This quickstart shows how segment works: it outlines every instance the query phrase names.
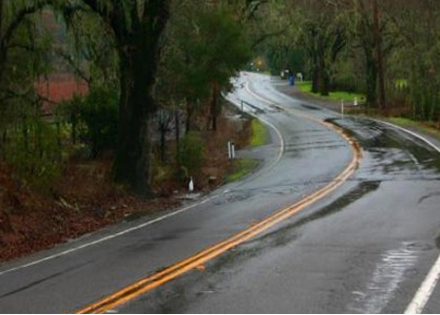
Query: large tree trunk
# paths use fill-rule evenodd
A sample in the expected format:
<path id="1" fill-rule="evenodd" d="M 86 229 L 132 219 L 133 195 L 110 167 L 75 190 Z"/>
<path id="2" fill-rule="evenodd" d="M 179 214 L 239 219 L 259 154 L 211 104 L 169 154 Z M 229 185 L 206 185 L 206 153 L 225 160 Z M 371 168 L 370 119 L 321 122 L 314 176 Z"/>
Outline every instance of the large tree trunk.
<path id="1" fill-rule="evenodd" d="M 186 112 L 185 129 L 185 133 L 188 134 L 192 129 L 192 116 L 194 112 L 195 102 L 197 102 L 191 99 L 187 98 L 185 99 L 186 105 Z"/>
<path id="2" fill-rule="evenodd" d="M 212 128 L 213 132 L 217 130 L 217 122 L 219 107 L 219 103 L 218 105 L 220 91 L 219 86 L 217 82 L 213 82 L 212 87 L 212 94 L 210 102 L 210 114 L 208 118 L 207 125 L 207 130 L 209 130 Z"/>
<path id="3" fill-rule="evenodd" d="M 169 18 L 171 0 L 153 0 L 145 1 L 142 8 L 137 1 L 112 1 L 113 6 L 102 5 L 102 1 L 94 0 L 83 0 L 94 12 L 98 13 L 101 17 L 113 30 L 117 45 L 120 68 L 120 98 L 119 115 L 118 146 L 113 169 L 115 180 L 126 185 L 141 196 L 147 196 L 151 194 L 150 180 L 151 144 L 150 121 L 152 114 L 156 109 L 156 105 L 152 95 L 152 90 L 154 86 L 160 52 L 160 46 L 159 42 Z"/>
<path id="4" fill-rule="evenodd" d="M 330 79 L 326 70 L 325 65 L 324 63 L 321 63 L 319 67 L 319 91 L 320 95 L 324 96 L 328 96 L 329 95 L 330 85 Z"/>
<path id="5" fill-rule="evenodd" d="M 379 12 L 377 0 L 373 0 L 372 4 L 373 6 L 374 35 L 376 51 L 377 65 L 378 78 L 379 88 L 379 108 L 382 110 L 386 110 L 387 108 L 385 90 L 384 69 L 383 65 L 382 46 L 382 39 L 379 20 Z"/>
<path id="6" fill-rule="evenodd" d="M 156 108 L 155 102 L 152 96 L 152 88 L 154 84 L 156 70 L 157 54 L 154 48 L 147 43 L 149 37 L 145 29 L 140 31 L 119 48 L 120 66 L 120 86 L 121 90 L 120 103 L 118 146 L 114 167 L 115 181 L 128 185 L 133 191 L 142 196 L 147 196 L 151 195 L 150 182 L 151 140 L 150 120 Z"/>
<path id="7" fill-rule="evenodd" d="M 174 114 L 175 122 L 175 134 L 176 152 L 176 161 L 179 166 L 180 164 L 180 159 L 179 161 L 180 151 L 180 125 L 179 112 L 177 109 Z"/>
<path id="8" fill-rule="evenodd" d="M 4 63 L 3 58 L 4 53 L 3 52 L 3 35 L 2 37 L 3 31 L 3 0 L 0 0 L 0 82 L 1 82 L 3 70 Z"/>
<path id="9" fill-rule="evenodd" d="M 367 107 L 372 107 L 376 105 L 376 100 L 377 78 L 377 69 L 374 57 L 371 49 L 368 49 L 364 48 L 365 52 L 366 64 L 366 101 Z"/>

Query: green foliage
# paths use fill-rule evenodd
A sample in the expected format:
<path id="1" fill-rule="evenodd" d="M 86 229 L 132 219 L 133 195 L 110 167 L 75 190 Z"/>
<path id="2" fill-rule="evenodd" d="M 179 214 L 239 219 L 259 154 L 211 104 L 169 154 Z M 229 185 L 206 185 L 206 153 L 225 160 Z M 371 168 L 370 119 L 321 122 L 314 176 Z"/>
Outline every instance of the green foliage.
<path id="1" fill-rule="evenodd" d="M 106 27 L 104 21 L 96 18 L 96 15 L 91 12 L 86 11 L 72 15 L 67 22 L 68 31 L 66 40 L 68 45 L 57 51 L 58 55 L 65 60 L 76 74 L 86 81 L 94 85 L 103 86 L 110 89 L 118 88 L 119 81 L 118 74 L 118 59 L 116 47 L 114 39 Z"/>
<path id="2" fill-rule="evenodd" d="M 159 89 L 162 93 L 161 97 L 166 98 L 173 96 L 192 99 L 205 99 L 211 96 L 213 82 L 224 88 L 229 87 L 229 78 L 242 68 L 251 58 L 250 46 L 243 28 L 238 27 L 233 14 L 226 6 L 215 9 L 199 3 L 186 2 L 175 7 L 166 36 L 167 44 L 164 50 L 164 61 L 160 70 Z"/>
<path id="3" fill-rule="evenodd" d="M 100 88 L 93 88 L 86 97 L 81 97 L 77 96 L 63 105 L 60 112 L 63 117 L 71 126 L 73 143 L 75 143 L 78 139 L 89 146 L 93 158 L 107 150 L 113 150 L 116 148 L 118 131 L 118 96 L 116 92 Z"/>
<path id="4" fill-rule="evenodd" d="M 282 46 L 278 43 L 276 44 L 266 45 L 266 52 L 265 52 L 271 72 L 275 75 L 279 75 L 281 71 L 285 69 L 289 69 L 295 73 L 301 72 L 304 73 L 306 69 L 305 68 L 305 52 L 301 49 L 296 48 L 287 46 Z"/>
<path id="5" fill-rule="evenodd" d="M 94 157 L 106 150 L 112 150 L 116 148 L 118 129 L 118 95 L 114 91 L 110 91 L 99 89 L 92 90 L 86 98 L 85 105 L 81 109 L 81 118 L 87 127 L 85 132 L 82 136 L 84 141 L 90 144 L 91 150 Z"/>
<path id="6" fill-rule="evenodd" d="M 204 162 L 203 144 L 202 140 L 198 134 L 194 132 L 189 132 L 191 133 L 186 134 L 180 146 L 179 159 L 180 164 L 184 173 L 182 177 L 186 178 L 190 176 L 197 176 L 199 173 Z"/>
<path id="7" fill-rule="evenodd" d="M 61 145 L 60 137 L 56 125 L 45 122 L 37 117 L 27 119 L 21 124 L 9 130 L 8 141 L 5 141 L 3 159 L 13 167 L 18 178 L 26 185 L 30 185 L 38 189 L 43 191 L 47 190 L 53 180 L 60 174 L 61 164 L 63 157 L 63 151 Z"/>
<path id="8" fill-rule="evenodd" d="M 240 180 L 253 171 L 260 165 L 260 161 L 254 159 L 244 158 L 242 159 L 238 159 L 233 161 L 233 170 L 231 174 L 226 178 L 226 183 L 228 183 Z"/>
<path id="9" fill-rule="evenodd" d="M 252 135 L 250 145 L 252 147 L 256 147 L 261 146 L 267 143 L 268 137 L 267 128 L 258 120 L 253 118 L 252 123 Z"/>
<path id="10" fill-rule="evenodd" d="M 339 101 L 343 100 L 347 102 L 354 102 L 355 98 L 356 99 L 360 102 L 364 101 L 366 97 L 362 94 L 358 93 L 352 93 L 344 91 L 336 91 L 330 92 L 328 96 L 321 96 L 318 94 L 311 93 L 312 83 L 308 81 L 303 81 L 305 82 L 298 82 L 296 85 L 299 90 L 305 93 L 307 93 L 316 97 L 320 97 L 321 99 L 335 101 Z"/>

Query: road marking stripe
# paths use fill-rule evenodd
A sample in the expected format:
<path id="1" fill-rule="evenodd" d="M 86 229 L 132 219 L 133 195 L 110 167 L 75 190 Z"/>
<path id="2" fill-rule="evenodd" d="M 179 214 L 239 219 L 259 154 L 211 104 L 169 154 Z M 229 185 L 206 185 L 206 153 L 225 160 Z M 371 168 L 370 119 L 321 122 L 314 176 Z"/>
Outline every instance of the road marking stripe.
<path id="1" fill-rule="evenodd" d="M 332 130 L 338 134 L 349 143 L 353 151 L 352 159 L 348 166 L 334 179 L 325 186 L 299 201 L 291 206 L 281 210 L 254 224 L 250 227 L 239 233 L 202 251 L 195 255 L 163 270 L 157 273 L 151 275 L 131 285 L 126 287 L 103 299 L 76 312 L 76 314 L 104 313 L 108 310 L 113 309 L 158 287 L 201 265 L 267 230 L 282 221 L 287 219 L 326 196 L 348 180 L 349 177 L 355 172 L 362 157 L 361 150 L 359 146 L 352 137 L 344 133 L 342 129 L 332 125 L 313 118 L 314 121 Z"/>
<path id="2" fill-rule="evenodd" d="M 440 255 L 425 279 L 416 293 L 414 297 L 406 309 L 404 314 L 421 314 L 423 310 L 430 298 L 440 278 Z"/>
<path id="3" fill-rule="evenodd" d="M 426 143 L 434 149 L 440 153 L 440 148 L 438 147 L 433 143 L 424 137 L 414 132 L 402 127 L 395 125 L 391 123 L 386 122 L 374 119 L 372 119 L 372 120 L 385 125 L 389 126 L 407 133 L 421 140 Z"/>

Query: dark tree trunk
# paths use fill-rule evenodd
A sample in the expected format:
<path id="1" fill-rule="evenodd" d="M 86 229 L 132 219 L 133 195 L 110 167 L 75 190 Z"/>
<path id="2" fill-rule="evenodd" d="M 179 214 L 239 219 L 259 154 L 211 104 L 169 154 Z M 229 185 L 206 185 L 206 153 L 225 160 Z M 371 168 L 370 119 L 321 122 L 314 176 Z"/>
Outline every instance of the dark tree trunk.
<path id="1" fill-rule="evenodd" d="M 3 85 L 3 81 L 2 83 L 4 65 L 3 56 L 3 45 L 2 47 L 3 35 L 2 37 L 3 29 L 2 27 L 3 23 L 3 0 L 0 0 L 0 89 Z M 1 89 L 0 91 L 0 113 L 3 106 L 2 101 L 2 96 Z M 2 146 L 3 142 L 1 136 L 0 138 L 0 151 L 2 150 Z M 0 131 L 3 129 L 1 125 L 0 126 Z"/>
<path id="2" fill-rule="evenodd" d="M 372 107 L 376 105 L 376 101 L 377 79 L 377 69 L 375 61 L 373 54 L 372 49 L 367 49 L 365 46 L 364 48 L 366 56 L 366 75 L 367 73 L 366 80 L 366 101 L 367 107 Z"/>
<path id="3" fill-rule="evenodd" d="M 4 66 L 4 55 L 3 48 L 4 50 L 3 43 L 3 0 L 0 0 L 0 81 L 1 83 L 3 74 Z"/>
<path id="4" fill-rule="evenodd" d="M 180 151 L 180 125 L 179 112 L 177 109 L 174 114 L 175 122 L 175 132 L 176 150 L 176 161 L 179 166 L 180 164 L 180 159 L 179 161 Z"/>
<path id="5" fill-rule="evenodd" d="M 3 31 L 3 27 L 2 29 L 3 23 L 3 0 L 0 0 L 0 52 L 2 48 L 2 41 L 3 35 L 2 37 Z"/>
<path id="6" fill-rule="evenodd" d="M 317 94 L 315 93 L 319 93 L 319 83 L 321 79 L 320 78 L 320 72 L 317 64 L 316 62 L 313 66 L 312 81 L 312 88 L 311 92 Z"/>
<path id="7" fill-rule="evenodd" d="M 119 48 L 120 66 L 120 86 L 121 90 L 120 103 L 118 146 L 114 167 L 114 175 L 116 181 L 127 185 L 138 194 L 144 196 L 150 196 L 150 163 L 151 159 L 150 122 L 151 117 L 156 108 L 155 102 L 152 96 L 152 89 L 155 79 L 157 55 L 155 50 L 148 43 L 148 35 L 146 31 L 140 30 L 134 37 Z"/>
<path id="8" fill-rule="evenodd" d="M 319 70 L 319 83 L 318 87 L 319 89 L 319 93 L 323 96 L 328 96 L 329 94 L 329 90 L 330 80 L 326 70 L 325 67 L 324 63 L 320 63 Z"/>
<path id="9" fill-rule="evenodd" d="M 210 110 L 210 114 L 208 118 L 207 130 L 208 129 L 209 131 L 212 127 L 213 132 L 217 130 L 217 120 L 218 114 L 219 108 L 218 110 L 219 94 L 219 86 L 217 82 L 212 83 L 212 94 Z"/>
<path id="10" fill-rule="evenodd" d="M 192 115 L 194 111 L 194 102 L 190 100 L 187 97 L 186 102 L 186 115 L 185 128 L 185 132 L 188 134 L 191 130 L 191 123 Z"/>
<path id="11" fill-rule="evenodd" d="M 160 124 L 160 139 L 161 137 L 160 144 L 160 149 L 161 161 L 164 162 L 166 161 L 166 136 L 167 130 L 166 126 L 162 121 Z"/>
<path id="12" fill-rule="evenodd" d="M 160 52 L 160 46 L 159 42 L 169 18 L 169 12 L 172 0 L 150 0 L 144 2 L 144 6 L 140 11 L 136 1 L 111 1 L 112 5 L 102 5 L 101 1 L 95 0 L 83 0 L 90 8 L 101 16 L 102 20 L 112 28 L 116 40 L 119 58 L 120 70 L 120 92 L 118 144 L 113 170 L 116 181 L 126 185 L 136 193 L 142 196 L 149 196 L 151 192 L 150 182 L 151 142 L 150 121 L 152 114 L 156 109 L 156 105 L 152 95 L 152 91 L 155 80 Z"/>
<path id="13" fill-rule="evenodd" d="M 375 44 L 376 50 L 377 65 L 377 69 L 379 88 L 379 108 L 382 110 L 386 110 L 387 108 L 385 91 L 384 70 L 383 64 L 382 47 L 382 38 L 379 23 L 379 12 L 377 0 L 373 0 L 372 4 L 373 6 L 374 33 Z"/>

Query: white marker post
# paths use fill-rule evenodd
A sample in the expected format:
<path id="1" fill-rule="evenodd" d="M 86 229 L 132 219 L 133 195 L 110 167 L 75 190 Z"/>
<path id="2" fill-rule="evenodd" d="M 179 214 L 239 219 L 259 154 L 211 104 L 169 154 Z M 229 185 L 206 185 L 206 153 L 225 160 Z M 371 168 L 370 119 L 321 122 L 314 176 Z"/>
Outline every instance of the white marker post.
<path id="1" fill-rule="evenodd" d="M 344 100 L 341 100 L 341 114 L 344 115 Z"/>
<path id="2" fill-rule="evenodd" d="M 232 159 L 232 148 L 230 140 L 227 145 L 228 145 L 228 158 L 231 159 Z"/>
<path id="3" fill-rule="evenodd" d="M 231 144 L 231 155 L 232 159 L 235 159 L 235 144 L 233 141 Z"/>
<path id="4" fill-rule="evenodd" d="M 194 184 L 193 179 L 194 178 L 190 177 L 189 185 L 188 189 L 191 194 L 194 190 Z"/>
<path id="5" fill-rule="evenodd" d="M 357 97 L 355 97 L 354 102 L 354 106 L 358 106 L 358 101 Z"/>

